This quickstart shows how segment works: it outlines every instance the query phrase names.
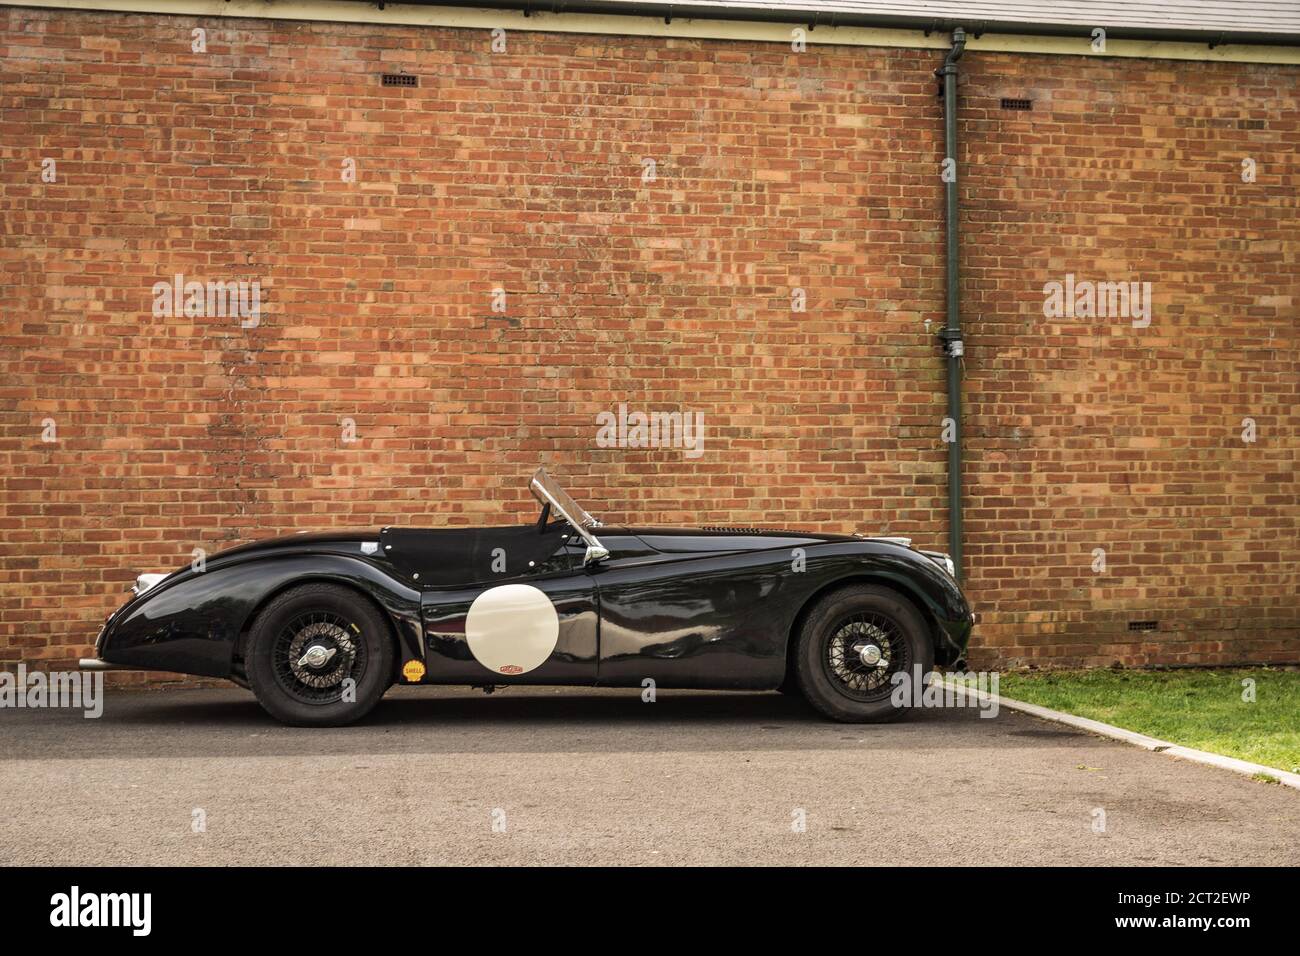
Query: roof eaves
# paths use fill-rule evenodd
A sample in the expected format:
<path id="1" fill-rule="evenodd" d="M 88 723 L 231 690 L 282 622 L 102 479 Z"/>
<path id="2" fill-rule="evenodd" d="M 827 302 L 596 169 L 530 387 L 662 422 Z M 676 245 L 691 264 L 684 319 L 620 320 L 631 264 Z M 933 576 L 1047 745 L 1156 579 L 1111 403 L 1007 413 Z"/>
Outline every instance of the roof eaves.
<path id="1" fill-rule="evenodd" d="M 637 16 L 671 19 L 699 19 L 789 23 L 817 26 L 870 27 L 896 29 L 915 29 L 927 33 L 947 33 L 960 26 L 977 39 L 985 33 L 1032 36 L 1091 37 L 1092 27 L 1059 23 L 994 19 L 983 17 L 941 17 L 788 9 L 730 3 L 682 5 L 662 0 L 509 0 L 403 0 L 417 5 L 512 10 L 528 14 L 536 12 Z M 1227 44 L 1300 46 L 1300 34 L 1262 32 L 1255 30 L 1192 29 L 1173 27 L 1107 26 L 1107 38 L 1131 40 L 1158 40 L 1204 43 L 1211 48 Z"/>

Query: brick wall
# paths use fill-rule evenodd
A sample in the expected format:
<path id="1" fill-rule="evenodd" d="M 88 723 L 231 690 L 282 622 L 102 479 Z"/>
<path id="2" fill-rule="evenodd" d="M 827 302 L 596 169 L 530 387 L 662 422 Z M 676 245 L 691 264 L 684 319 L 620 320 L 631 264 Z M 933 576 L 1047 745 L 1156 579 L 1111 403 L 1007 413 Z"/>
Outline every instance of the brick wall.
<path id="1" fill-rule="evenodd" d="M 502 54 L 481 31 L 29 11 L 0 9 L 0 291 L 7 306 L 0 322 L 0 660 L 63 665 L 82 654 L 136 572 L 187 564 L 193 551 L 311 527 L 504 523 L 533 517 L 525 476 L 543 462 L 610 523 L 745 523 L 901 534 L 946 550 L 943 368 L 932 336 L 943 313 L 941 122 L 932 51 L 762 44 L 512 33 Z M 1297 67 L 971 53 L 962 61 L 962 165 L 969 593 L 984 617 L 975 639 L 976 663 L 1127 664 L 1300 660 L 1300 485 L 1296 472 L 1300 121 Z M 705 453 L 599 447 L 596 414 L 619 407 L 704 413 Z M 189 280 L 260 281 L 263 310 L 256 328 L 229 317 L 154 317 L 154 283 L 181 273 Z M 1044 283 L 1083 280 L 1152 282 L 1153 316 L 1145 329 L 1124 318 L 1044 317 Z M 381 88 L 381 71 L 418 73 L 419 88 Z M 1000 97 L 1032 98 L 1029 112 L 1000 110 Z M 207 28 L 207 53 L 190 52 L 193 27 Z M 1242 182 L 1242 159 L 1256 160 L 1256 182 Z M 1257 441 L 1242 441 L 1243 418 L 1255 420 Z M 1155 632 L 1130 632 L 1136 619 L 1160 622 Z"/>

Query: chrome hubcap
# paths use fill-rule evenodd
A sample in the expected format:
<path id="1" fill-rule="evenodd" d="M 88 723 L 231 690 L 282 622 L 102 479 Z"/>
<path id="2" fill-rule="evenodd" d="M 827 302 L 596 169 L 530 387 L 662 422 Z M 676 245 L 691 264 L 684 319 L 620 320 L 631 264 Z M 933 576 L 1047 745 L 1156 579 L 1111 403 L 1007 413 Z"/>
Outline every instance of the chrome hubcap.
<path id="1" fill-rule="evenodd" d="M 319 644 L 315 644 L 308 648 L 298 662 L 299 667 L 309 666 L 315 668 L 321 667 L 329 661 L 337 651 L 337 648 L 327 648 Z"/>
<path id="2" fill-rule="evenodd" d="M 290 672 L 295 679 L 310 688 L 321 689 L 337 687 L 350 672 L 357 652 L 357 645 L 338 621 L 318 621 L 307 624 L 294 633 L 288 648 L 288 661 Z"/>
<path id="3" fill-rule="evenodd" d="M 876 667 L 880 665 L 882 660 L 882 653 L 880 647 L 874 644 L 868 643 L 858 648 L 858 656 L 863 664 L 870 667 Z"/>

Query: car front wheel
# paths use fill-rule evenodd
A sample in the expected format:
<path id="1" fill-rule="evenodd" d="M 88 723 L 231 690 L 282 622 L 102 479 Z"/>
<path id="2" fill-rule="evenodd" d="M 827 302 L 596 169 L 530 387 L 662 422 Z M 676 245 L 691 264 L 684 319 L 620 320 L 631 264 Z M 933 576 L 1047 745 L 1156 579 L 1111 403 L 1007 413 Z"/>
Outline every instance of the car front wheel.
<path id="1" fill-rule="evenodd" d="M 377 608 L 352 590 L 327 583 L 312 583 L 295 587 L 274 598 L 258 615 L 250 632 L 245 666 L 250 686 L 264 710 L 284 723 L 300 726 L 339 726 L 360 719 L 376 705 L 393 680 L 394 652 L 386 622 Z"/>
<path id="2" fill-rule="evenodd" d="M 873 585 L 858 585 L 841 588 L 822 598 L 807 616 L 799 632 L 795 661 L 795 680 L 806 699 L 825 716 L 841 722 L 882 722 L 897 719 L 908 709 L 913 697 L 911 683 L 917 673 L 927 676 L 933 669 L 934 652 L 923 617 L 907 599 L 891 589 Z M 901 673 L 907 675 L 906 693 L 895 693 Z M 914 688 L 919 698 L 921 687 Z"/>

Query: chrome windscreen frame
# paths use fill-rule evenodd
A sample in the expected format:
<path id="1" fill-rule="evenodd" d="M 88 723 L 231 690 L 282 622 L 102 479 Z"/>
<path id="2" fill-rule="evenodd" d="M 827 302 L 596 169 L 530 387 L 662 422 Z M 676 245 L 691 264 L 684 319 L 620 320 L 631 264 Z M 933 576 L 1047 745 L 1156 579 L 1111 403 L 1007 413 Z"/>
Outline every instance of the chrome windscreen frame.
<path id="1" fill-rule="evenodd" d="M 582 537 L 587 546 L 583 564 L 591 564 L 608 557 L 610 553 L 591 532 L 591 528 L 600 527 L 600 522 L 582 509 L 550 477 L 543 468 L 538 468 L 530 482 L 530 491 L 544 505 L 548 504 L 557 513 Z M 562 503 L 561 499 L 566 499 L 568 504 Z"/>

